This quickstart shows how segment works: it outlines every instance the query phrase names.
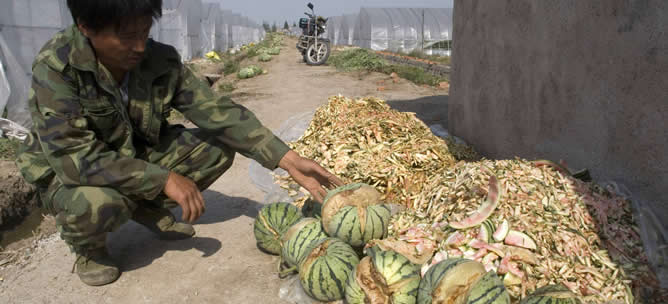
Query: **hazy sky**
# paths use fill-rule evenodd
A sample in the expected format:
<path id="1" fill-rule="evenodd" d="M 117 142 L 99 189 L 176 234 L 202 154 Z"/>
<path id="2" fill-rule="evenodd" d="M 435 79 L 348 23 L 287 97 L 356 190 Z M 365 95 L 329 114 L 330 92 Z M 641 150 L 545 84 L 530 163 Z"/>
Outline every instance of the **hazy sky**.
<path id="1" fill-rule="evenodd" d="M 309 1 L 314 4 L 317 15 L 330 16 L 340 15 L 346 13 L 354 13 L 358 12 L 361 6 L 370 7 L 419 7 L 442 8 L 451 8 L 453 5 L 453 0 L 326 0 L 221 0 L 205 0 L 202 2 L 216 2 L 220 3 L 222 8 L 231 10 L 253 19 L 259 23 L 264 20 L 271 22 L 277 21 L 282 24 L 286 19 L 291 23 L 304 16 L 303 13 L 309 9 L 306 6 Z"/>

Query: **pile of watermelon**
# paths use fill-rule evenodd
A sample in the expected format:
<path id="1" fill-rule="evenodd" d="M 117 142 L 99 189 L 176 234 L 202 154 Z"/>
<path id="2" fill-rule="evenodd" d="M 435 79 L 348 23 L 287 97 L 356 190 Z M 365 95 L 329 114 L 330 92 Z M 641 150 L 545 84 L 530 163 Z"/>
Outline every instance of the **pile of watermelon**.
<path id="1" fill-rule="evenodd" d="M 271 61 L 272 57 L 271 55 L 266 53 L 263 53 L 259 55 L 258 60 L 262 62 L 266 62 Z"/>
<path id="2" fill-rule="evenodd" d="M 315 300 L 329 302 L 345 299 L 347 303 L 411 304 L 416 303 L 511 303 L 511 299 L 496 271 L 487 269 L 482 263 L 464 258 L 439 259 L 430 257 L 431 265 L 426 272 L 421 272 L 422 263 L 415 262 L 414 257 L 400 250 L 382 245 L 391 215 L 391 208 L 381 200 L 381 196 L 375 188 L 364 184 L 351 184 L 340 187 L 329 192 L 320 208 L 305 207 L 301 209 L 290 203 L 275 203 L 264 207 L 255 219 L 254 232 L 258 247 L 265 252 L 281 256 L 280 277 L 297 272 L 304 291 Z M 523 299 L 522 303 L 580 303 L 579 299 L 564 286 L 550 285 L 538 290 L 532 295 Z"/>
<path id="3" fill-rule="evenodd" d="M 240 70 L 237 75 L 239 79 L 246 79 L 254 77 L 264 73 L 263 69 L 257 66 L 253 65 L 247 67 Z"/>

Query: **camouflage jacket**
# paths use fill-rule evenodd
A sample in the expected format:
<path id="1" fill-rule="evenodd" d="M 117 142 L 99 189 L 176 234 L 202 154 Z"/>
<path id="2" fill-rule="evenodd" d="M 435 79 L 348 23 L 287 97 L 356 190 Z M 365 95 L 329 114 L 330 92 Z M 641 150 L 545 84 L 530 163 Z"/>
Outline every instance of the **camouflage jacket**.
<path id="1" fill-rule="evenodd" d="M 160 140 L 160 133 L 167 125 L 166 119 L 172 109 L 176 109 L 201 129 L 209 130 L 223 143 L 240 153 L 257 161 L 267 168 L 274 169 L 289 147 L 261 124 L 251 111 L 225 97 L 216 96 L 207 84 L 197 78 L 182 62 L 174 47 L 148 40 L 145 59 L 129 74 L 129 106 L 125 108 L 119 89 L 108 70 L 98 62 L 88 41 L 74 25 L 54 36 L 38 54 L 33 65 L 33 77 L 29 103 L 33 124 L 32 133 L 19 150 L 17 165 L 28 182 L 47 186 L 54 177 L 67 186 L 99 186 L 113 188 L 124 194 L 145 199 L 153 199 L 163 190 L 169 171 L 164 168 L 137 158 L 137 143 L 154 144 Z"/>

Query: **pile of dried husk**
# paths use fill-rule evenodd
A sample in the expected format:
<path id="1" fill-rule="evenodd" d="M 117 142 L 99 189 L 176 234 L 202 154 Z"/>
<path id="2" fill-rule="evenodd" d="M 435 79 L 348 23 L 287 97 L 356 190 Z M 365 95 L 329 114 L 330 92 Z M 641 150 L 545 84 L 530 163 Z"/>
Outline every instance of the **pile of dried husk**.
<path id="1" fill-rule="evenodd" d="M 635 298 L 645 298 L 649 294 L 641 294 L 642 287 L 658 290 L 658 283 L 646 260 L 638 230 L 633 220 L 630 202 L 612 189 L 606 189 L 575 179 L 564 169 L 522 160 L 484 160 L 477 162 L 456 161 L 444 141 L 433 135 L 427 127 L 411 113 L 402 113 L 391 109 L 381 100 L 370 98 L 353 100 L 335 96 L 317 111 L 308 129 L 300 139 L 289 145 L 304 157 L 313 159 L 343 179 L 346 183 L 359 182 L 374 185 L 385 197 L 385 201 L 408 206 L 407 210 L 394 216 L 390 224 L 390 238 L 380 242 L 407 255 L 413 262 L 424 264 L 423 270 L 441 259 L 459 256 L 480 261 L 489 269 L 512 274 L 513 279 L 505 282 L 515 302 L 540 287 L 555 283 L 562 283 L 589 302 L 608 302 L 633 303 Z M 522 232 L 534 242 L 536 248 L 522 248 L 492 240 L 479 241 L 480 225 L 457 230 L 448 225 L 479 213 L 478 209 L 487 196 L 492 175 L 498 180 L 500 198 L 487 220 L 496 227 L 505 219 L 511 230 Z M 288 177 L 275 176 L 278 183 L 295 197 L 305 192 Z M 303 197 L 294 201 L 298 206 L 305 201 Z"/>
<path id="2" fill-rule="evenodd" d="M 347 183 L 357 182 L 372 185 L 387 196 L 387 200 L 409 206 L 413 197 L 421 193 L 429 175 L 441 171 L 455 163 L 455 159 L 449 152 L 447 147 L 442 139 L 432 134 L 428 127 L 412 113 L 405 113 L 392 110 L 384 101 L 373 98 L 353 100 L 337 96 L 330 98 L 329 103 L 317 110 L 309 127 L 298 141 L 290 144 L 293 149 L 301 155 L 314 160 L 341 178 Z M 292 180 L 288 177 L 284 178 L 276 177 L 284 180 L 283 187 L 287 188 L 287 182 Z M 290 194 L 298 194 L 293 190 Z"/>

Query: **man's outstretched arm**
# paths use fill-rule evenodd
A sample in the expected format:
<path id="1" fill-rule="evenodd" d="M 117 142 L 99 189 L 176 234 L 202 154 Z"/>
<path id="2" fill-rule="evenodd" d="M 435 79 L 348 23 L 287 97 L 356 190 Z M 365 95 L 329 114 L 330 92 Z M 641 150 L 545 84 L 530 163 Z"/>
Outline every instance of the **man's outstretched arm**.
<path id="1" fill-rule="evenodd" d="M 201 129 L 205 130 L 214 135 L 221 142 L 245 156 L 255 160 L 268 169 L 276 169 L 280 161 L 290 149 L 287 145 L 273 134 L 270 130 L 263 126 L 253 113 L 243 106 L 235 103 L 228 97 L 221 97 L 214 93 L 208 85 L 196 77 L 192 71 L 186 65 L 181 65 L 180 77 L 172 103 L 175 108 Z"/>
<path id="2" fill-rule="evenodd" d="M 272 170 L 280 166 L 290 174 L 294 180 L 310 192 L 316 200 L 322 202 L 327 190 L 342 184 L 341 180 L 313 161 L 302 157 L 292 150 L 268 129 L 262 125 L 252 112 L 244 107 L 233 102 L 230 98 L 217 96 L 207 84 L 197 78 L 189 68 L 182 66 L 180 86 L 177 90 L 174 100 L 174 106 L 196 125 L 215 134 L 219 140 L 244 155 L 257 161 L 265 167 Z"/>

